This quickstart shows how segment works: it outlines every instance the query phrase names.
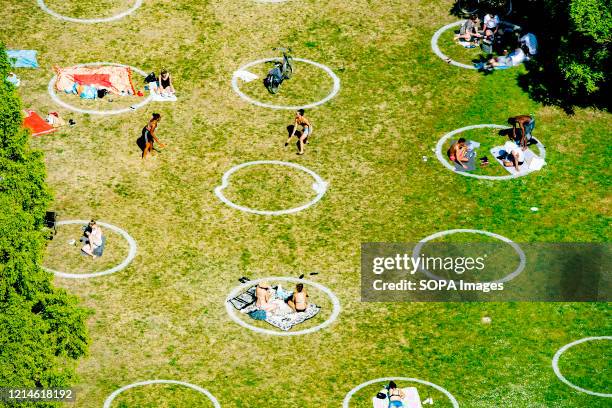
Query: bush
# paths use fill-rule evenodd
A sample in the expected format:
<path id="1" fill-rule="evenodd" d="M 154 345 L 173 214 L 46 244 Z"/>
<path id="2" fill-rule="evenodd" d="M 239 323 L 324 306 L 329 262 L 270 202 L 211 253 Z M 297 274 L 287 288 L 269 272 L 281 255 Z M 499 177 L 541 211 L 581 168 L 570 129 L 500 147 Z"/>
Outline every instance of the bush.
<path id="1" fill-rule="evenodd" d="M 42 154 L 28 147 L 29 132 L 22 128 L 21 104 L 13 86 L 5 80 L 10 69 L 4 46 L 0 43 L 0 387 L 68 387 L 76 381 L 75 366 L 77 359 L 86 353 L 88 340 L 85 322 L 89 312 L 78 306 L 77 299 L 54 287 L 51 282 L 52 275 L 39 268 L 45 243 L 43 228 L 44 215 L 52 199 L 45 184 L 46 174 Z M 45 403 L 30 403 L 22 406 L 44 407 L 57 405 Z"/>

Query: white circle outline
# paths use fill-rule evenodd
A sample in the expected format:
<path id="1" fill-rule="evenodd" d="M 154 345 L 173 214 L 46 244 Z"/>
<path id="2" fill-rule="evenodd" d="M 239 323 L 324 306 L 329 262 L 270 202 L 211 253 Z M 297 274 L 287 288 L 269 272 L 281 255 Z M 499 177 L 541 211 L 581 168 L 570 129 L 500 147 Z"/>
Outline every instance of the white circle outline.
<path id="1" fill-rule="evenodd" d="M 54 270 L 41 265 L 41 268 L 46 271 L 52 273 L 61 278 L 78 279 L 83 279 L 90 278 L 112 274 L 120 271 L 126 268 L 132 261 L 135 257 L 137 252 L 137 242 L 124 230 L 111 224 L 100 221 L 95 222 L 100 225 L 119 234 L 129 243 L 129 251 L 127 257 L 118 265 L 109 269 L 97 272 L 80 274 L 63 272 Z M 57 226 L 79 224 L 83 225 L 88 223 L 90 220 L 64 220 L 56 223 Z"/>
<path id="2" fill-rule="evenodd" d="M 285 109 L 289 110 L 308 109 L 321 105 L 335 97 L 340 89 L 340 79 L 330 68 L 324 65 L 307 59 L 297 58 L 293 58 L 293 61 L 302 62 L 312 65 L 325 71 L 333 80 L 333 87 L 331 92 L 326 97 L 319 101 L 299 106 L 288 106 L 268 104 L 252 98 L 241 91 L 238 85 L 238 77 L 233 74 L 231 84 L 233 89 L 241 98 L 250 103 L 258 106 L 273 109 Z M 255 65 L 271 61 L 282 61 L 282 58 L 278 57 L 271 58 L 266 58 L 257 60 L 246 64 L 241 67 L 235 72 L 245 70 Z"/>
<path id="3" fill-rule="evenodd" d="M 261 215 L 282 215 L 295 213 L 310 207 L 318 202 L 326 194 L 328 183 L 323 180 L 317 173 L 303 166 L 296 163 L 272 160 L 261 160 L 242 163 L 233 167 L 225 173 L 222 178 L 222 184 L 216 187 L 214 191 L 218 198 L 227 205 L 235 209 L 246 212 Z M 257 165 L 265 165 L 267 164 L 280 165 L 294 168 L 305 172 L 311 176 L 315 181 L 313 188 L 317 193 L 316 197 L 310 201 L 298 207 L 275 211 L 261 210 L 254 209 L 236 204 L 224 196 L 222 191 L 230 185 L 230 178 L 232 174 L 246 167 Z"/>
<path id="4" fill-rule="evenodd" d="M 516 174 L 512 174 L 501 176 L 496 176 L 480 175 L 456 170 L 446 159 L 442 153 L 442 149 L 447 140 L 456 135 L 465 131 L 483 128 L 506 129 L 510 128 L 507 126 L 492 124 L 480 124 L 478 125 L 473 125 L 467 126 L 451 131 L 440 138 L 436 145 L 435 152 L 438 159 L 444 166 L 455 173 L 460 174 L 464 176 L 487 180 L 507 180 L 525 176 L 535 171 L 533 170 L 529 170 Z M 539 155 L 544 161 L 546 157 L 546 149 L 539 141 L 536 145 L 539 151 Z"/>
<path id="5" fill-rule="evenodd" d="M 583 338 L 567 344 L 559 349 L 555 354 L 552 360 L 552 367 L 555 374 L 562 382 L 574 389 L 581 392 L 594 396 L 609 398 L 612 398 L 612 393 L 601 393 L 585 389 L 576 385 L 572 383 L 564 377 L 561 373 L 558 365 L 561 355 L 573 346 L 590 341 L 605 340 L 612 340 L 612 336 L 598 336 L 596 337 L 589 337 Z"/>
<path id="6" fill-rule="evenodd" d="M 469 229 L 453 229 L 438 232 L 423 238 L 414 248 L 412 256 L 414 258 L 418 258 L 424 244 L 432 240 L 440 237 L 457 233 L 471 233 L 483 235 L 495 238 L 510 245 L 519 256 L 520 260 L 518 267 L 511 273 L 500 279 L 488 283 L 504 283 L 513 279 L 523 271 L 526 265 L 526 256 L 524 252 L 518 244 L 508 238 L 498 234 L 483 230 Z M 421 267 L 418 269 L 431 278 L 437 280 L 444 280 L 426 269 Z"/>
<path id="7" fill-rule="evenodd" d="M 415 378 L 401 377 L 382 377 L 384 378 L 379 378 L 365 382 L 357 386 L 348 392 L 344 398 L 342 408 L 350 408 L 349 405 L 351 399 L 353 395 L 363 388 L 376 383 L 382 382 L 393 381 L 397 381 L 414 382 L 429 386 L 443 393 L 450 401 L 454 408 L 459 408 L 459 405 L 456 399 L 449 391 L 442 387 L 434 383 L 427 381 Z"/>
<path id="8" fill-rule="evenodd" d="M 142 101 L 132 106 L 135 108 L 133 110 L 132 107 L 114 110 L 94 110 L 82 109 L 69 104 L 60 99 L 55 90 L 55 83 L 57 79 L 57 75 L 54 75 L 49 82 L 48 87 L 48 93 L 53 101 L 57 104 L 65 108 L 79 113 L 97 115 L 112 115 L 125 113 L 133 111 L 151 102 L 153 98 L 153 94 L 151 94 Z M 117 63 L 107 62 L 94 62 L 88 63 L 74 65 L 74 67 L 82 67 L 106 65 L 121 67 L 127 67 L 144 77 L 147 75 L 144 71 L 132 66 Z"/>
<path id="9" fill-rule="evenodd" d="M 440 58 L 446 62 L 450 64 L 461 68 L 470 69 L 476 70 L 476 67 L 472 65 L 467 65 L 451 59 L 440 50 L 438 43 L 440 36 L 447 30 L 456 26 L 460 26 L 467 20 L 461 20 L 457 22 L 451 23 L 442 27 L 435 32 L 431 39 L 431 47 L 434 53 Z"/>
<path id="10" fill-rule="evenodd" d="M 63 15 L 56 12 L 51 9 L 45 4 L 44 0 L 37 0 L 38 6 L 45 12 L 53 16 L 54 17 L 65 21 L 78 23 L 89 24 L 102 23 L 115 21 L 121 19 L 126 16 L 131 14 L 135 11 L 142 6 L 143 0 L 137 0 L 133 6 L 127 10 L 116 15 L 105 18 L 83 19 L 75 18 Z"/>
<path id="11" fill-rule="evenodd" d="M 228 314 L 233 321 L 244 327 L 257 333 L 278 336 L 295 336 L 317 332 L 333 323 L 339 316 L 341 309 L 340 301 L 334 293 L 327 287 L 321 284 L 305 279 L 301 279 L 290 277 L 266 277 L 252 280 L 238 286 L 232 290 L 226 299 L 225 306 Z M 247 323 L 240 318 L 232 304 L 229 301 L 246 289 L 266 280 L 276 282 L 280 281 L 285 282 L 301 283 L 315 287 L 326 294 L 332 302 L 332 312 L 330 316 L 327 320 L 316 326 L 306 329 L 292 332 L 288 331 L 278 331 L 260 328 Z"/>
<path id="12" fill-rule="evenodd" d="M 106 399 L 104 403 L 103 408 L 110 408 L 113 401 L 119 394 L 127 390 L 134 388 L 148 385 L 161 384 L 165 384 L 180 385 L 191 389 L 197 392 L 206 396 L 213 404 L 214 408 L 220 408 L 221 406 L 217 399 L 207 390 L 203 388 L 193 384 L 181 381 L 173 380 L 147 380 L 144 381 L 133 383 L 122 387 L 116 390 Z"/>

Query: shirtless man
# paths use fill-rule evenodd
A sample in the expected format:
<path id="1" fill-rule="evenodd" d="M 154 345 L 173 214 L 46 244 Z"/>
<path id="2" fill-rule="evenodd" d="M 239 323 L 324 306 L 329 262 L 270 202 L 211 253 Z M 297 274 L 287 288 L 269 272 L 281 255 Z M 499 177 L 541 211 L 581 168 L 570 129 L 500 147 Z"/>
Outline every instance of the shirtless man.
<path id="1" fill-rule="evenodd" d="M 313 127 L 311 123 L 304 115 L 304 109 L 299 109 L 296 113 L 292 132 L 289 136 L 285 144 L 285 148 L 289 143 L 290 141 L 295 134 L 298 126 L 302 126 L 302 131 L 298 141 L 298 155 L 304 155 L 304 146 L 307 142 L 307 138 L 312 135 Z"/>
<path id="2" fill-rule="evenodd" d="M 295 290 L 290 298 L 286 303 L 296 312 L 303 312 L 307 310 L 308 304 L 307 298 L 308 294 L 302 283 L 298 283 Z"/>
<path id="3" fill-rule="evenodd" d="M 144 146 L 142 155 L 142 159 L 146 158 L 146 154 L 154 149 L 154 142 L 160 143 L 158 144 L 162 148 L 166 146 L 160 142 L 157 138 L 155 134 L 156 129 L 160 120 L 161 120 L 161 115 L 157 113 L 153 113 L 152 117 L 146 126 L 142 130 L 142 137 L 144 140 Z"/>
<path id="4" fill-rule="evenodd" d="M 517 124 L 521 131 L 520 145 L 525 151 L 527 148 L 527 143 L 528 139 L 531 139 L 531 132 L 535 126 L 535 120 L 532 116 L 528 115 L 517 115 L 519 116 L 512 117 L 508 119 L 508 124 L 512 125 L 513 135 L 513 140 L 516 140 L 516 130 Z"/>
<path id="5" fill-rule="evenodd" d="M 468 162 L 470 158 L 466 157 L 467 150 L 466 141 L 464 138 L 460 138 L 457 142 L 452 145 L 447 152 L 448 157 L 451 161 L 460 165 L 465 169 L 469 168 L 463 163 Z"/>
<path id="6" fill-rule="evenodd" d="M 270 301 L 271 299 L 270 287 L 271 288 L 269 281 L 264 281 L 259 283 L 256 287 L 256 306 L 261 310 L 268 312 L 272 312 L 276 310 L 278 306 Z"/>

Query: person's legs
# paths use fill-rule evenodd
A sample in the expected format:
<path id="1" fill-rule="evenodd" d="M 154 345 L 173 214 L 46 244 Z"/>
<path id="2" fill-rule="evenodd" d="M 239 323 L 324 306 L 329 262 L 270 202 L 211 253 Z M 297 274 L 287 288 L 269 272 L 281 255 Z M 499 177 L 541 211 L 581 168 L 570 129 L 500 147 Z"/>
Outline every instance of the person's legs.
<path id="1" fill-rule="evenodd" d="M 308 136 L 308 132 L 304 132 L 300 137 L 298 142 L 298 146 L 299 150 L 298 154 L 303 155 L 304 153 L 304 147 L 305 141 Z"/>
<path id="2" fill-rule="evenodd" d="M 151 151 L 152 147 L 152 143 L 148 142 L 146 142 L 145 147 L 143 150 L 142 157 L 144 160 L 146 157 L 147 153 L 149 153 Z"/>

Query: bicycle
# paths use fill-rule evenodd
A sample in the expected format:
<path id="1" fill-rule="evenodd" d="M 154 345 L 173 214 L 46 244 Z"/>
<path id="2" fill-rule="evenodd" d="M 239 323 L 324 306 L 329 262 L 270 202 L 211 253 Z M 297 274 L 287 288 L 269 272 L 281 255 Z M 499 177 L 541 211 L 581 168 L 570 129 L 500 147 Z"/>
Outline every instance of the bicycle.
<path id="1" fill-rule="evenodd" d="M 480 11 L 484 9 L 491 8 L 498 10 L 500 13 L 504 13 L 506 16 L 511 14 L 513 9 L 512 0 L 458 0 L 458 6 L 461 11 L 462 12 L 467 15 L 476 14 Z"/>
<path id="2" fill-rule="evenodd" d="M 283 56 L 281 61 L 273 61 L 274 66 L 268 73 L 263 82 L 265 87 L 271 94 L 275 94 L 278 92 L 279 88 L 283 81 L 292 77 L 293 73 L 293 69 L 292 64 L 293 58 L 290 53 L 293 51 L 289 48 L 273 48 L 272 51 L 282 51 Z"/>

